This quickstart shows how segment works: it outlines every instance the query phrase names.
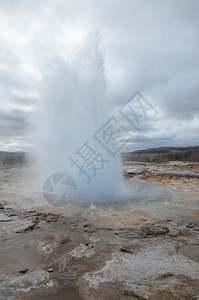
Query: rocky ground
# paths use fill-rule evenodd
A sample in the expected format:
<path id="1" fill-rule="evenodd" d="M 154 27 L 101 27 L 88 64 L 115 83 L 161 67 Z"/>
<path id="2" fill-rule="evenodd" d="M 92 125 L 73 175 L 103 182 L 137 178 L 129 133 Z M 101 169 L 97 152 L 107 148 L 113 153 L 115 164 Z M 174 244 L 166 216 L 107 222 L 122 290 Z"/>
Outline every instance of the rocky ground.
<path id="1" fill-rule="evenodd" d="M 16 184 L 24 175 L 19 176 L 20 171 L 10 174 L 7 170 L 1 178 L 0 225 L 0 299 L 20 300 L 25 299 L 60 299 L 73 300 L 84 299 L 95 300 L 108 299 L 187 300 L 199 300 L 199 203 L 198 199 L 199 185 L 199 170 L 198 165 L 191 166 L 185 164 L 178 166 L 133 165 L 128 163 L 124 167 L 124 176 L 128 186 L 134 186 L 140 181 L 147 184 L 147 188 L 154 183 L 164 191 L 169 191 L 166 198 L 138 202 L 130 205 L 105 207 L 101 206 L 78 206 L 73 205 L 65 210 L 44 205 L 39 205 L 26 196 L 26 201 L 30 204 L 26 206 L 20 197 L 20 190 L 14 192 L 12 188 L 7 188 Z"/>

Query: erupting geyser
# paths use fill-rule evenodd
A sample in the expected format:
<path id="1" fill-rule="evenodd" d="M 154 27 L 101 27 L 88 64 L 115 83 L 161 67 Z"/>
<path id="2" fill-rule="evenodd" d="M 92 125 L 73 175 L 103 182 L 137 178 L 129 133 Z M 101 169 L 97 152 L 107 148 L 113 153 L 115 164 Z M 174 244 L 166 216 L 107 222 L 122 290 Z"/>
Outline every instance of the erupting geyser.
<path id="1" fill-rule="evenodd" d="M 107 199 L 120 197 L 123 189 L 122 180 L 122 173 L 119 158 L 110 154 L 97 139 L 93 135 L 110 119 L 110 106 L 106 94 L 106 83 L 104 73 L 104 65 L 103 56 L 99 50 L 99 40 L 97 34 L 91 34 L 84 44 L 78 45 L 78 51 L 74 50 L 68 58 L 50 58 L 45 66 L 44 76 L 42 80 L 40 98 L 41 98 L 41 106 L 40 111 L 36 119 L 36 132 L 35 136 L 36 152 L 42 181 L 52 174 L 59 172 L 68 174 L 75 180 L 77 187 L 77 194 L 76 199 L 84 201 L 90 201 L 94 202 L 100 199 Z M 104 137 L 109 138 L 108 142 L 113 142 L 113 138 L 110 134 L 111 126 L 104 133 Z"/>

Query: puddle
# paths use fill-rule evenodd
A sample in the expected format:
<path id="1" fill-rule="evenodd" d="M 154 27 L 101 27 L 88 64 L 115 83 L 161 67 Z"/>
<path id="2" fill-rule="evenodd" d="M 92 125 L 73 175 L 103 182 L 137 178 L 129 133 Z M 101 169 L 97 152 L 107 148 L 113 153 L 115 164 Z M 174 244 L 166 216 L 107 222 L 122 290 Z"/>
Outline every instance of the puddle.
<path id="1" fill-rule="evenodd" d="M 199 245 L 184 245 L 186 246 L 181 247 L 178 252 L 184 256 L 198 263 L 199 263 Z"/>
<path id="2" fill-rule="evenodd" d="M 53 293 L 45 295 L 38 295 L 34 297 L 28 298 L 31 300 L 68 300 L 83 300 L 85 299 L 80 296 L 78 287 L 74 286 L 75 287 L 68 287 L 60 290 L 54 294 Z"/>
<path id="3" fill-rule="evenodd" d="M 127 191 L 124 196 L 116 198 L 97 198 L 93 199 L 92 204 L 97 207 L 114 208 L 122 209 L 123 207 L 125 210 L 127 205 L 135 203 L 146 203 L 150 201 L 155 201 L 164 202 L 172 198 L 179 199 L 183 199 L 184 196 L 182 192 L 178 190 L 178 191 L 171 187 L 164 186 L 160 183 L 152 181 L 145 181 L 138 178 L 133 178 L 128 180 L 125 184 L 127 188 Z M 91 203 L 86 203 L 82 204 L 81 202 L 76 201 L 76 204 L 85 207 Z"/>
<path id="4" fill-rule="evenodd" d="M 6 248 L 2 249 L 2 246 L 0 249 L 0 266 L 1 273 L 6 274 L 13 274 L 18 275 L 19 273 L 19 269 L 26 267 L 28 268 L 28 272 L 33 271 L 36 269 L 43 269 L 49 260 L 49 259 L 41 254 L 39 254 L 36 247 L 34 246 L 25 247 L 17 248 L 13 243 L 13 247 L 8 249 Z"/>

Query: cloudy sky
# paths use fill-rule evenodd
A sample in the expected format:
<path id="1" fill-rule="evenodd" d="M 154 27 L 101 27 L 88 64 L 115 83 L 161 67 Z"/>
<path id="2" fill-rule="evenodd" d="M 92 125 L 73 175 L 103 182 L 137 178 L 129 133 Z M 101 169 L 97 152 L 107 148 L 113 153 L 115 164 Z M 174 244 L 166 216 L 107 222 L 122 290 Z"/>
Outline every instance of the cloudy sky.
<path id="1" fill-rule="evenodd" d="M 100 38 L 100 47 L 104 55 L 104 64 L 107 93 L 113 108 L 119 107 L 133 94 L 138 91 L 154 106 L 158 113 L 142 125 L 140 132 L 135 132 L 128 146 L 128 150 L 141 149 L 162 146 L 180 146 L 199 145 L 199 10 L 199 0 L 61 0 L 0 0 L 0 150 L 21 151 L 32 151 L 32 141 L 28 132 L 30 126 L 29 121 L 39 108 L 42 80 L 45 72 L 44 61 L 51 56 L 64 60 L 71 52 L 74 46 L 82 42 L 92 31 L 98 31 Z"/>

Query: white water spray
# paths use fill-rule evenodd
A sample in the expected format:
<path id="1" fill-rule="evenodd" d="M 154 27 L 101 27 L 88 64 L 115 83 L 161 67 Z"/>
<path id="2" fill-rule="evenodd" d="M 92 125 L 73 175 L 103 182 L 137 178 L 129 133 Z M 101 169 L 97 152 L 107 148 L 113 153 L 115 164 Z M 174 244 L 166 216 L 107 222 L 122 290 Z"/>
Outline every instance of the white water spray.
<path id="1" fill-rule="evenodd" d="M 107 199 L 120 197 L 123 189 L 122 182 L 122 172 L 119 158 L 113 157 L 93 138 L 93 134 L 108 120 L 110 112 L 110 106 L 107 99 L 106 92 L 106 83 L 104 73 L 104 65 L 103 56 L 99 50 L 99 44 L 98 35 L 92 34 L 75 52 L 66 59 L 54 58 L 49 60 L 46 68 L 41 90 L 41 110 L 38 116 L 36 124 L 36 148 L 37 156 L 40 167 L 42 180 L 53 173 L 60 172 L 66 173 L 73 177 L 76 182 L 78 191 L 77 198 L 78 200 L 95 202 L 100 199 Z M 88 173 L 91 178 L 89 181 L 85 174 L 80 172 L 76 166 L 71 163 L 70 157 L 78 158 L 76 153 L 86 141 L 98 153 L 100 153 L 107 162 L 94 175 L 94 171 L 84 168 Z"/>

